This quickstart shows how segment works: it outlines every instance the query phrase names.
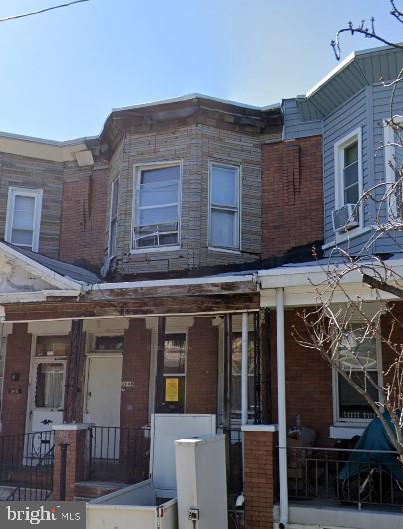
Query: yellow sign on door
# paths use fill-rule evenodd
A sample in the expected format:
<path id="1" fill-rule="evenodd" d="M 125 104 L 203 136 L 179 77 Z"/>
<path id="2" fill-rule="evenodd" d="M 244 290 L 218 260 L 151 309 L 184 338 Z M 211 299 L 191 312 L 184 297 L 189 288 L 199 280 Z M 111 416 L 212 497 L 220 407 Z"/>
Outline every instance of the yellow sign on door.
<path id="1" fill-rule="evenodd" d="M 179 379 L 177 378 L 166 378 L 165 381 L 165 401 L 168 402 L 178 402 L 179 398 Z"/>

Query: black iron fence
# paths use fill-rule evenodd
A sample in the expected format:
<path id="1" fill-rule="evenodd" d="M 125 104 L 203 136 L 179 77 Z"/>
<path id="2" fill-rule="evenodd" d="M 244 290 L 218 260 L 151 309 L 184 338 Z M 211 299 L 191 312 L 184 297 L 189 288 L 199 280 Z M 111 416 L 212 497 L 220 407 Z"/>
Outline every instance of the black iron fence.
<path id="1" fill-rule="evenodd" d="M 138 429 L 119 427 L 97 426 L 92 426 L 89 433 L 90 438 L 89 443 L 90 462 L 89 469 L 89 479 L 103 481 L 115 481 L 129 483 L 135 483 L 143 480 L 147 478 L 149 474 L 150 442 L 150 428 L 142 428 Z"/>
<path id="2" fill-rule="evenodd" d="M 366 505 L 403 506 L 403 465 L 398 459 L 398 453 L 394 452 L 338 449 L 310 447 L 287 447 L 288 485 L 290 500 L 313 500 L 323 504 L 355 504 L 359 506 Z"/>
<path id="3" fill-rule="evenodd" d="M 1 500 L 16 500 L 43 501 L 51 497 L 53 486 L 53 474 L 55 431 L 44 431 L 15 435 L 0 436 L 0 485 L 2 489 Z"/>

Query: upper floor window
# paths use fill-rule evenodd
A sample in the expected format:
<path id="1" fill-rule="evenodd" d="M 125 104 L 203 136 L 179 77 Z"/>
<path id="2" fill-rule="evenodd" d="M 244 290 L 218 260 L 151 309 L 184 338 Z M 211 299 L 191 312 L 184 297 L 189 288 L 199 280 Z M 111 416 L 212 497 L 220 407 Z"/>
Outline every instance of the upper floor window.
<path id="1" fill-rule="evenodd" d="M 344 232 L 354 228 L 360 225 L 362 218 L 362 205 L 360 201 L 363 189 L 362 179 L 361 140 L 361 129 L 357 129 L 339 141 L 335 145 L 334 159 L 335 167 L 335 209 L 333 212 L 333 224 L 336 232 Z"/>
<path id="2" fill-rule="evenodd" d="M 180 239 L 180 192 L 181 166 L 179 162 L 172 163 L 152 164 L 134 168 L 136 185 L 133 230 L 133 249 L 154 248 L 179 245 Z"/>
<path id="3" fill-rule="evenodd" d="M 225 164 L 211 163 L 209 171 L 209 246 L 214 247 L 233 250 L 238 250 L 240 246 L 240 167 Z"/>
<path id="4" fill-rule="evenodd" d="M 38 251 L 39 245 L 40 228 L 42 204 L 42 197 L 43 193 L 41 189 L 29 189 L 14 187 L 9 187 L 5 234 L 5 240 L 13 244 L 30 249 L 34 251 Z"/>
<path id="5" fill-rule="evenodd" d="M 117 177 L 112 184 L 111 198 L 110 217 L 109 241 L 108 252 L 110 257 L 114 256 L 116 252 L 117 225 L 118 213 L 119 189 L 119 177 Z"/>

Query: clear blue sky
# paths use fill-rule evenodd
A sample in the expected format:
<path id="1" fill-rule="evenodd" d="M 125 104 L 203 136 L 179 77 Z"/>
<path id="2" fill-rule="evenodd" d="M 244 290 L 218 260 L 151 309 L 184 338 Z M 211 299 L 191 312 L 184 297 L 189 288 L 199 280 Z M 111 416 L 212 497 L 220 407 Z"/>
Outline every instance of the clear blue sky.
<path id="1" fill-rule="evenodd" d="M 277 102 L 283 98 L 303 94 L 337 64 L 329 43 L 338 29 L 350 20 L 359 21 L 363 16 L 376 16 L 378 29 L 396 41 L 403 41 L 403 27 L 388 17 L 389 0 L 92 0 L 86 3 L 40 15 L 0 24 L 0 130 L 60 140 L 97 134 L 111 108 L 125 106 L 197 92 L 257 105 L 264 105 Z M 0 18 L 61 3 L 61 0 L 1 0 Z M 372 40 L 356 37 L 345 36 L 343 40 L 343 57 L 355 49 L 364 49 L 377 44 Z"/>

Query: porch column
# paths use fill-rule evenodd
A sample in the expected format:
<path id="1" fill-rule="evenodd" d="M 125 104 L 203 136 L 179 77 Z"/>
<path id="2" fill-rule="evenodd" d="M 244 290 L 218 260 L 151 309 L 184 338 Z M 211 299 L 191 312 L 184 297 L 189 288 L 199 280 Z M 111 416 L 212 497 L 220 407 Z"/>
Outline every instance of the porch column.
<path id="1" fill-rule="evenodd" d="M 74 500 L 76 483 L 88 479 L 89 475 L 89 448 L 88 437 L 90 424 L 65 424 L 52 426 L 55 433 L 54 460 L 53 485 L 53 499 L 57 501 L 70 501 Z"/>
<path id="2" fill-rule="evenodd" d="M 245 508 L 245 527 L 248 529 L 273 529 L 273 510 L 275 495 L 276 478 L 275 457 L 277 441 L 277 425 L 246 425 L 242 427 L 244 443 L 244 486 Z"/>
<path id="3" fill-rule="evenodd" d="M 279 440 L 279 465 L 280 487 L 280 523 L 286 525 L 288 521 L 288 494 L 287 471 L 287 453 L 286 449 L 287 443 L 286 410 L 285 367 L 285 351 L 284 328 L 284 288 L 276 288 L 276 313 L 277 335 L 277 373 L 278 395 L 278 418 Z"/>
<path id="4" fill-rule="evenodd" d="M 242 325 L 241 348 L 241 424 L 246 426 L 248 418 L 248 313 L 242 313 Z"/>
<path id="5" fill-rule="evenodd" d="M 64 408 L 64 423 L 74 423 L 82 421 L 83 403 L 84 373 L 84 366 L 85 332 L 83 332 L 83 320 L 73 320 L 70 335 L 70 345 L 67 362 L 65 389 Z"/>

